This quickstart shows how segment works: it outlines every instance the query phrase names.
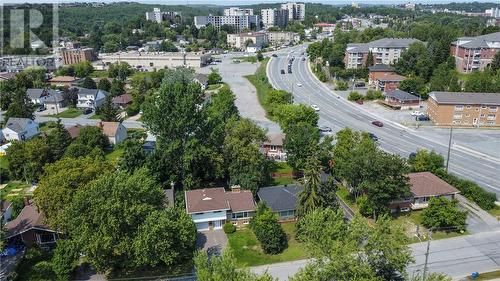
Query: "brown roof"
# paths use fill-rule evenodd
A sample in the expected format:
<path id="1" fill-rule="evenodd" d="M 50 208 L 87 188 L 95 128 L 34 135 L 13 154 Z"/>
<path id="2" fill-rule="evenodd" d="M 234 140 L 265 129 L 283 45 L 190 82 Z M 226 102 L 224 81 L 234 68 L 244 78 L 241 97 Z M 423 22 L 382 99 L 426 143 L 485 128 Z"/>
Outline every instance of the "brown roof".
<path id="1" fill-rule="evenodd" d="M 210 188 L 206 189 L 190 190 L 185 192 L 186 210 L 188 214 L 211 211 L 222 210 L 229 210 L 230 208 L 229 204 L 226 198 L 224 188 Z"/>
<path id="2" fill-rule="evenodd" d="M 128 104 L 132 102 L 132 96 L 129 94 L 122 94 L 124 95 L 117 96 L 113 98 L 112 103 L 115 104 Z"/>
<path id="3" fill-rule="evenodd" d="M 407 77 L 396 74 L 388 74 L 377 78 L 377 80 L 382 81 L 402 81 L 406 79 L 406 78 Z"/>
<path id="4" fill-rule="evenodd" d="M 70 135 L 72 139 L 74 139 L 78 137 L 82 126 L 78 124 L 70 127 L 68 127 L 66 128 Z"/>
<path id="5" fill-rule="evenodd" d="M 0 80 L 7 80 L 15 77 L 16 73 L 7 72 L 3 72 L 1 73 L 0 74 Z"/>
<path id="6" fill-rule="evenodd" d="M 38 212 L 36 205 L 28 205 L 23 208 L 17 218 L 5 224 L 5 228 L 7 229 L 7 238 L 15 236 L 25 232 L 33 228 L 42 229 L 48 231 L 53 231 L 47 225 L 43 223 L 44 218 L 45 219 L 44 215 L 40 212 Z"/>
<path id="7" fill-rule="evenodd" d="M 226 197 L 232 212 L 253 211 L 255 210 L 255 205 L 252 192 L 248 190 L 240 190 L 236 191 L 227 192 Z"/>
<path id="8" fill-rule="evenodd" d="M 267 136 L 268 140 L 264 142 L 264 145 L 274 145 L 281 146 L 283 145 L 283 141 L 285 137 L 285 135 L 280 133 L 276 134 L 268 134 Z"/>
<path id="9" fill-rule="evenodd" d="M 81 79 L 71 76 L 56 76 L 49 80 L 49 82 L 74 82 Z"/>
<path id="10" fill-rule="evenodd" d="M 120 124 L 119 122 L 106 122 L 102 121 L 97 124 L 98 128 L 99 127 L 103 130 L 103 134 L 106 136 L 110 137 L 114 137 Z"/>
<path id="11" fill-rule="evenodd" d="M 412 173 L 408 174 L 411 186 L 411 191 L 414 197 L 424 197 L 444 195 L 460 193 L 458 192 L 460 191 L 435 175 L 429 172 L 420 172 L 418 173 Z"/>

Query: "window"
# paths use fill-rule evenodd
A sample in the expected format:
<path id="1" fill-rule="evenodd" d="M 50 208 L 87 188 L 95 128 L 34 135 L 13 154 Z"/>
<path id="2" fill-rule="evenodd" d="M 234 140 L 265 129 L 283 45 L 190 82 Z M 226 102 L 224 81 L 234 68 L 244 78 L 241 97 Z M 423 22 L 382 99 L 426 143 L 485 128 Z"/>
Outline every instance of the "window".
<path id="1" fill-rule="evenodd" d="M 40 244 L 53 243 L 56 241 L 55 236 L 53 233 L 48 233 L 46 234 L 37 234 Z"/>
<path id="2" fill-rule="evenodd" d="M 465 117 L 470 117 L 470 114 L 466 114 Z"/>
<path id="3" fill-rule="evenodd" d="M 486 109 L 488 107 L 486 106 L 481 106 L 481 109 Z"/>
<path id="4" fill-rule="evenodd" d="M 275 145 L 271 145 L 270 148 L 270 150 L 275 151 L 277 150 L 277 146 Z"/>
<path id="5" fill-rule="evenodd" d="M 490 106 L 489 109 L 491 112 L 496 112 L 498 109 L 498 107 L 496 106 Z"/>
<path id="6" fill-rule="evenodd" d="M 460 111 L 461 111 L 465 108 L 464 107 L 463 105 L 456 105 L 455 108 L 455 110 Z"/>
<path id="7" fill-rule="evenodd" d="M 200 213 L 195 213 L 195 215 L 203 215 L 205 213 L 202 212 L 198 212 Z"/>
<path id="8" fill-rule="evenodd" d="M 471 105 L 467 105 L 466 107 L 467 109 L 471 109 Z"/>
<path id="9" fill-rule="evenodd" d="M 453 118 L 456 119 L 461 119 L 462 118 L 462 114 L 454 114 Z"/>
<path id="10" fill-rule="evenodd" d="M 480 114 L 481 119 L 482 118 L 485 117 L 485 114 Z"/>
<path id="11" fill-rule="evenodd" d="M 149 65 L 151 66 L 149 67 L 153 67 L 154 65 L 155 64 L 151 62 Z"/>

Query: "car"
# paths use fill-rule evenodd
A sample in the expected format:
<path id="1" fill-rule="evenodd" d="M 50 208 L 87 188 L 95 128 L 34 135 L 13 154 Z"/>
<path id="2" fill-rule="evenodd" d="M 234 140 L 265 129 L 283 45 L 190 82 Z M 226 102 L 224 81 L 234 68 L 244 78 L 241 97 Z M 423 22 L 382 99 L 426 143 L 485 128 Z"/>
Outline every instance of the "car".
<path id="1" fill-rule="evenodd" d="M 376 121 L 372 121 L 372 124 L 378 127 L 383 127 L 383 123 L 381 121 L 375 120 Z"/>
<path id="2" fill-rule="evenodd" d="M 281 74 L 285 74 L 285 70 L 283 69 L 281 69 Z"/>
<path id="3" fill-rule="evenodd" d="M 289 72 L 291 75 L 292 71 L 290 67 L 288 70 L 288 74 Z"/>
<path id="4" fill-rule="evenodd" d="M 93 112 L 94 111 L 90 108 L 87 108 L 83 110 L 83 114 L 86 115 L 87 115 Z"/>
<path id="5" fill-rule="evenodd" d="M 278 55 L 276 54 L 272 54 L 272 57 L 278 57 Z"/>
<path id="6" fill-rule="evenodd" d="M 311 104 L 311 108 L 315 110 L 315 111 L 319 111 L 320 110 L 318 106 L 313 104 L 312 106 Z"/>
<path id="7" fill-rule="evenodd" d="M 46 107 L 44 105 L 40 106 L 37 110 L 37 112 L 42 112 L 46 110 Z"/>
<path id="8" fill-rule="evenodd" d="M 297 83 L 298 88 L 299 87 L 302 87 L 302 83 L 298 82 L 300 83 Z"/>
<path id="9" fill-rule="evenodd" d="M 360 105 L 363 105 L 364 103 L 362 99 L 358 99 L 357 101 L 356 99 L 356 103 Z"/>
<path id="10" fill-rule="evenodd" d="M 356 84 L 355 82 L 355 87 L 358 88 L 362 88 L 366 86 L 365 82 L 357 82 Z"/>
<path id="11" fill-rule="evenodd" d="M 425 115 L 422 115 L 416 116 L 416 121 L 430 121 L 430 120 L 429 116 L 428 116 L 424 114 Z"/>
<path id="12" fill-rule="evenodd" d="M 412 112 L 411 115 L 413 116 L 417 116 L 424 115 L 424 113 L 420 111 L 416 110 Z"/>
<path id="13" fill-rule="evenodd" d="M 302 61 L 306 61 L 306 58 L 304 57 L 303 56 Z"/>
<path id="14" fill-rule="evenodd" d="M 320 126 L 319 129 L 320 132 L 332 132 L 332 129 L 330 127 L 326 126 Z"/>
<path id="15" fill-rule="evenodd" d="M 415 152 L 411 152 L 413 153 L 410 153 L 408 158 L 411 160 L 412 160 L 416 157 L 417 153 Z"/>
<path id="16" fill-rule="evenodd" d="M 378 137 L 374 134 L 373 133 L 369 133 L 369 137 L 374 141 L 378 141 Z"/>

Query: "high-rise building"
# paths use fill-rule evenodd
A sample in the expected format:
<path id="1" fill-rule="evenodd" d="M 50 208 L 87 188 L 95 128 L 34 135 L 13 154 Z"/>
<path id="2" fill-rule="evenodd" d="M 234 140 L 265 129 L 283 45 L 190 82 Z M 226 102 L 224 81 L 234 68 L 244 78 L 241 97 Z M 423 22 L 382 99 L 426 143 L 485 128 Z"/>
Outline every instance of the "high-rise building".
<path id="1" fill-rule="evenodd" d="M 210 15 L 208 16 L 194 16 L 194 23 L 197 29 L 204 27 L 210 24 L 214 26 L 216 29 L 220 29 L 224 25 L 232 26 L 235 32 L 240 32 L 245 29 L 250 29 L 254 30 L 259 27 L 260 23 L 260 19 L 258 15 L 251 15 L 229 16 L 216 16 Z"/>
<path id="2" fill-rule="evenodd" d="M 289 21 L 293 20 L 302 21 L 305 19 L 305 4 L 301 3 L 294 3 L 288 2 L 290 3 L 281 4 L 281 9 L 288 10 L 288 19 Z"/>
<path id="3" fill-rule="evenodd" d="M 278 27 L 285 27 L 288 23 L 288 10 L 280 9 L 262 9 L 261 12 L 261 17 L 264 28 L 268 28 L 277 26 Z"/>
<path id="4" fill-rule="evenodd" d="M 146 20 L 150 21 L 154 21 L 158 23 L 160 23 L 164 21 L 173 21 L 176 16 L 180 16 L 181 15 L 177 12 L 167 11 L 169 12 L 163 12 L 158 8 L 154 8 L 152 12 L 146 12 Z"/>
<path id="5" fill-rule="evenodd" d="M 224 16 L 238 16 L 253 15 L 253 9 L 243 9 L 236 7 L 229 7 L 231 8 L 224 9 Z"/>
<path id="6" fill-rule="evenodd" d="M 82 49 L 62 49 L 61 52 L 62 61 L 64 65 L 76 64 L 77 63 L 84 61 L 94 61 L 96 57 L 94 51 L 94 49 L 90 48 L 84 48 Z"/>

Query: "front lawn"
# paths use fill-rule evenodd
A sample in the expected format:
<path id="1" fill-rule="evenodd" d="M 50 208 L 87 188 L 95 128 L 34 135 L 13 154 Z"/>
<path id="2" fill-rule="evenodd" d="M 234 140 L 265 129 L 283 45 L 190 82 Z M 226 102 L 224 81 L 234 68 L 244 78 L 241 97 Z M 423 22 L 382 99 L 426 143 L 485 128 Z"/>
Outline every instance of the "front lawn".
<path id="1" fill-rule="evenodd" d="M 470 276 L 465 279 L 466 280 L 474 280 L 478 281 L 493 280 L 499 280 L 496 278 L 500 278 L 500 270 L 495 271 L 485 273 L 481 273 L 480 272 L 479 277 L 475 278 L 470 277 Z"/>
<path id="2" fill-rule="evenodd" d="M 109 74 L 109 72 L 105 70 L 94 70 L 90 75 L 91 78 L 107 78 Z"/>
<path id="3" fill-rule="evenodd" d="M 489 213 L 493 216 L 497 218 L 497 220 L 500 220 L 500 206 L 496 205 L 495 208 L 488 210 Z"/>
<path id="4" fill-rule="evenodd" d="M 54 115 L 50 115 L 51 117 L 68 118 L 74 118 L 79 116 L 83 114 L 83 112 L 81 109 L 73 108 L 69 108 L 69 109 Z"/>
<path id="5" fill-rule="evenodd" d="M 94 115 L 88 118 L 88 119 L 92 119 L 97 120 L 98 119 L 102 119 L 100 115 L 96 114 L 94 114 Z"/>
<path id="6" fill-rule="evenodd" d="M 122 148 L 116 148 L 106 153 L 105 158 L 109 161 L 115 165 L 118 163 L 119 159 L 123 154 L 124 153 L 124 149 Z"/>
<path id="7" fill-rule="evenodd" d="M 255 266 L 274 263 L 297 260 L 308 258 L 308 256 L 305 245 L 295 240 L 295 222 L 290 223 L 285 223 L 281 224 L 288 237 L 288 247 L 280 254 L 274 255 L 270 255 L 263 253 L 260 244 L 252 231 L 248 228 L 239 229 L 234 233 L 228 235 L 228 242 L 235 255 L 237 267 Z"/>

